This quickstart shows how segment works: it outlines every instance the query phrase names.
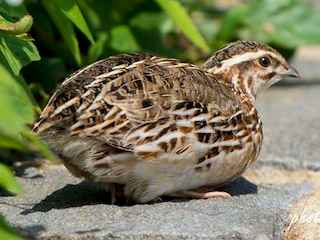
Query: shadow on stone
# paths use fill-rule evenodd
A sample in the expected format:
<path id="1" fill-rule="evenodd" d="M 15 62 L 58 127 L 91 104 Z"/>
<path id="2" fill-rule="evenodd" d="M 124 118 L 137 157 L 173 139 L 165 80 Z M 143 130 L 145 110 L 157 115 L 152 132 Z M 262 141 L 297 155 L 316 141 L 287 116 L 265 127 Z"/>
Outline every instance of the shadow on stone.
<path id="1" fill-rule="evenodd" d="M 4 189 L 0 189 L 0 197 L 13 197 L 16 195 Z"/>
<path id="2" fill-rule="evenodd" d="M 39 239 L 41 234 L 46 231 L 46 228 L 44 226 L 40 225 L 32 225 L 28 226 L 22 227 L 17 227 L 16 229 L 18 233 L 26 239 Z"/>
<path id="3" fill-rule="evenodd" d="M 239 177 L 233 181 L 223 185 L 219 187 L 212 187 L 212 190 L 209 186 L 209 191 L 221 191 L 226 192 L 232 195 L 232 196 L 236 196 L 250 194 L 256 194 L 258 193 L 258 189 L 257 185 L 249 181 L 243 177 Z M 165 201 L 165 202 L 169 201 L 180 202 L 189 200 L 191 199 L 183 199 L 171 197 L 164 197 L 161 199 Z"/>
<path id="4" fill-rule="evenodd" d="M 36 204 L 30 209 L 25 210 L 20 214 L 25 215 L 36 212 L 47 212 L 53 209 L 63 209 L 68 208 L 79 207 L 87 205 L 106 204 L 110 204 L 110 194 L 101 189 L 94 184 L 87 182 L 83 182 L 74 186 L 70 184 L 52 193 L 40 202 Z M 240 177 L 232 182 L 213 190 L 224 191 L 236 196 L 239 195 L 249 194 L 253 194 L 257 193 L 257 186 L 244 178 Z M 170 197 L 163 197 L 161 202 L 173 201 L 178 202 L 183 201 L 187 201 L 190 199 L 177 199 Z M 125 204 L 121 203 L 117 206 L 129 206 L 133 204 Z M 156 204 L 161 201 L 156 201 L 149 204 Z"/>
<path id="5" fill-rule="evenodd" d="M 249 181 L 245 178 L 244 177 L 240 177 L 231 182 L 218 189 L 218 190 L 223 191 L 225 191 L 229 193 L 233 196 L 243 195 L 250 194 L 254 194 L 258 193 L 258 189 L 257 185 Z"/>
<path id="6" fill-rule="evenodd" d="M 53 209 L 62 209 L 76 207 L 80 207 L 85 205 L 106 204 L 110 202 L 110 198 L 108 193 L 94 185 L 87 182 L 82 182 L 75 185 L 69 184 L 60 189 L 53 192 L 40 202 L 36 204 L 30 209 L 25 210 L 20 214 L 25 215 L 35 212 L 47 212 Z"/>
<path id="7" fill-rule="evenodd" d="M 82 231 L 76 231 L 77 234 L 84 234 L 95 233 L 101 231 L 101 229 L 96 228 L 94 229 Z"/>
<path id="8" fill-rule="evenodd" d="M 15 167 L 14 168 L 16 176 L 29 179 L 36 179 L 43 178 L 43 175 L 40 170 L 41 166 L 44 165 L 44 161 L 36 160 L 32 161 L 26 161 L 17 163 Z"/>

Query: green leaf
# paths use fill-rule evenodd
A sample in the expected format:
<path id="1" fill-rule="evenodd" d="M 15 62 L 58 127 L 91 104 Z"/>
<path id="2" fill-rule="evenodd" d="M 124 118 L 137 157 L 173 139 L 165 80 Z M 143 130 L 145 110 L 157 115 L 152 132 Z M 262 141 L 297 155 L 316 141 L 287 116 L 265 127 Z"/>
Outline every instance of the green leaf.
<path id="1" fill-rule="evenodd" d="M 18 19 L 21 18 L 27 14 L 27 11 L 24 5 L 25 4 L 21 4 L 17 6 L 14 6 L 10 5 L 5 1 L 1 0 L 0 3 L 0 15 L 4 16 L 6 19 L 7 17 L 11 18 L 13 17 Z M 10 21 L 14 19 L 9 19 Z"/>
<path id="2" fill-rule="evenodd" d="M 192 19 L 188 16 L 186 9 L 182 6 L 178 0 L 156 0 L 156 1 L 160 6 L 170 17 L 181 30 L 192 42 L 206 53 L 208 53 L 210 49 L 207 44 L 205 40 L 200 33 L 196 27 L 193 23 Z"/>
<path id="3" fill-rule="evenodd" d="M 175 32 L 175 27 L 172 22 L 163 11 L 159 12 L 142 12 L 134 16 L 130 21 L 130 28 L 136 40 L 141 47 L 143 47 L 143 51 L 157 54 L 167 56 L 177 57 L 176 53 L 180 50 L 179 49 L 168 45 L 166 42 L 167 38 L 171 33 Z"/>
<path id="4" fill-rule="evenodd" d="M 0 135 L 0 148 L 4 148 L 15 149 L 21 151 L 25 150 L 28 147 L 25 144 L 15 137 L 4 135 L 3 133 L 1 134 Z"/>
<path id="5" fill-rule="evenodd" d="M 223 19 L 218 32 L 216 36 L 216 40 L 223 42 L 225 42 L 231 39 L 235 36 L 238 25 L 241 23 L 243 18 L 245 18 L 248 13 L 248 9 L 247 5 L 240 5 L 228 11 Z"/>
<path id="6" fill-rule="evenodd" d="M 34 149 L 34 150 L 38 152 L 47 159 L 51 160 L 55 160 L 56 158 L 54 154 L 50 151 L 46 143 L 39 139 L 39 137 L 32 132 L 28 130 L 24 130 L 22 133 L 23 138 L 29 143 L 29 147 Z"/>
<path id="7" fill-rule="evenodd" d="M 97 8 L 101 10 L 97 4 L 92 4 L 92 3 L 85 0 L 77 0 L 77 3 L 79 7 L 85 16 L 86 19 L 89 25 L 94 29 L 99 29 L 102 24 L 103 19 L 99 16 L 99 12 L 94 8 Z M 103 5 L 102 1 L 100 4 L 102 3 Z M 105 22 L 104 24 L 106 24 Z"/>
<path id="8" fill-rule="evenodd" d="M 114 27 L 111 31 L 111 47 L 120 52 L 135 52 L 140 50 L 140 47 L 136 41 L 136 40 L 129 27 L 125 25 L 121 25 L 121 26 Z"/>
<path id="9" fill-rule="evenodd" d="M 15 35 L 23 34 L 29 31 L 33 23 L 33 20 L 31 16 L 30 15 L 26 15 L 21 18 L 21 19 L 14 23 L 8 21 L 0 15 L 0 30 L 10 34 Z"/>
<path id="10" fill-rule="evenodd" d="M 22 238 L 12 229 L 10 227 L 3 217 L 0 214 L 0 239 L 11 240 L 22 240 Z"/>
<path id="11" fill-rule="evenodd" d="M 10 169 L 6 166 L 2 164 L 0 164 L 0 187 L 10 192 L 11 193 L 17 194 L 18 193 L 21 191 L 21 187 L 20 186 L 16 181 L 14 176 Z M 0 239 L 2 239 L 1 237 Z"/>
<path id="12" fill-rule="evenodd" d="M 77 40 L 73 25 L 54 3 L 54 1 L 51 1 L 43 0 L 42 3 L 45 8 L 55 24 L 58 30 L 62 36 L 64 40 L 74 57 L 74 58 L 78 65 L 82 64 L 81 63 L 81 57 L 78 40 Z"/>
<path id="13" fill-rule="evenodd" d="M 76 1 L 74 0 L 55 0 L 53 1 L 65 15 L 66 17 L 70 19 L 73 23 L 81 32 L 85 34 L 85 35 L 92 44 L 94 43 L 94 40 L 92 35 L 86 22 Z"/>
<path id="14" fill-rule="evenodd" d="M 19 75 L 19 73 L 22 67 L 26 65 L 32 61 L 35 61 L 40 60 L 40 57 L 36 47 L 35 46 L 31 41 L 28 41 L 21 38 L 19 38 L 15 36 L 2 33 L 0 33 L 0 53 L 6 61 L 9 67 L 10 67 L 12 71 L 15 75 Z"/>
<path id="15" fill-rule="evenodd" d="M 104 48 L 107 43 L 108 37 L 107 33 L 103 32 L 101 32 L 98 36 L 97 41 L 93 44 L 90 46 L 88 54 L 88 63 L 91 63 L 97 60 L 103 53 Z"/>
<path id="16" fill-rule="evenodd" d="M 142 30 L 149 31 L 153 30 L 154 29 L 160 32 L 161 28 L 167 20 L 168 19 L 165 13 L 163 12 L 142 12 L 138 14 L 137 14 L 131 19 L 130 24 L 131 26 L 136 27 L 137 27 Z"/>
<path id="17" fill-rule="evenodd" d="M 0 63 L 0 74 L 1 78 L 0 85 L 0 132 L 5 135 L 14 137 L 21 140 L 21 136 L 18 134 L 25 129 L 26 124 L 30 124 L 34 121 L 33 107 L 31 102 L 28 96 L 21 85 L 17 83 L 10 73 Z"/>
<path id="18" fill-rule="evenodd" d="M 320 17 L 317 10 L 312 8 L 311 6 L 302 1 L 294 0 L 255 0 L 250 2 L 249 8 L 247 16 L 242 19 L 244 27 L 240 32 L 240 37 L 248 38 L 275 44 L 287 48 L 295 48 L 302 45 L 311 44 L 316 44 L 320 43 L 320 31 L 319 27 L 320 23 Z"/>
<path id="19" fill-rule="evenodd" d="M 0 74 L 1 78 L 0 85 L 0 147 L 5 148 L 12 148 L 20 150 L 32 149 L 38 151 L 45 157 L 49 159 L 54 159 L 53 155 L 45 144 L 33 133 L 25 126 L 34 122 L 34 117 L 33 106 L 27 94 L 23 88 L 0 63 Z"/>

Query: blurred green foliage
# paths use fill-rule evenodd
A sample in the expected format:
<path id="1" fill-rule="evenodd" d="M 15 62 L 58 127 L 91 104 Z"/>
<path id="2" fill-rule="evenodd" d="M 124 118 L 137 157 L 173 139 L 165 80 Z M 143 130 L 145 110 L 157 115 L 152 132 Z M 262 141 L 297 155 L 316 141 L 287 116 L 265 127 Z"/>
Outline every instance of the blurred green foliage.
<path id="1" fill-rule="evenodd" d="M 9 167 L 6 166 L 2 164 L 0 164 L 0 187 L 13 194 L 16 194 L 20 192 L 21 190 L 20 186 L 19 185 L 15 180 L 13 174 L 9 168 Z M 1 237 L 0 239 L 2 239 Z"/>
<path id="2" fill-rule="evenodd" d="M 76 69 L 108 56 L 125 52 L 146 52 L 195 62 L 202 61 L 218 48 L 231 41 L 239 39 L 251 39 L 265 42 L 274 46 L 287 55 L 293 54 L 296 48 L 303 45 L 320 43 L 320 15 L 317 10 L 300 0 L 241 0 L 235 5 L 228 5 L 230 1 L 214 0 L 73 0 L 24 0 L 22 4 L 15 6 L 9 5 L 10 0 L 0 0 L 0 148 L 22 151 L 37 151 L 48 158 L 52 158 L 50 151 L 30 130 L 31 125 L 55 88 L 67 75 Z M 11 173 L 6 167 L 0 164 L 0 186 L 14 193 L 18 192 L 19 188 L 15 183 Z M 18 239 L 5 223 L 1 217 L 0 222 L 0 239 Z"/>
<path id="3" fill-rule="evenodd" d="M 0 163 L 0 188 L 4 189 L 9 192 L 13 194 L 17 194 L 21 191 L 21 187 L 19 185 L 16 181 L 13 174 L 9 168 L 4 165 Z M 13 229 L 11 229 L 3 217 L 0 214 L 0 239 L 13 240 L 19 240 L 21 239 Z"/>
<path id="4" fill-rule="evenodd" d="M 11 240 L 21 240 L 23 239 L 19 236 L 17 234 L 14 230 L 12 230 L 8 224 L 2 216 L 0 214 L 0 239 Z"/>

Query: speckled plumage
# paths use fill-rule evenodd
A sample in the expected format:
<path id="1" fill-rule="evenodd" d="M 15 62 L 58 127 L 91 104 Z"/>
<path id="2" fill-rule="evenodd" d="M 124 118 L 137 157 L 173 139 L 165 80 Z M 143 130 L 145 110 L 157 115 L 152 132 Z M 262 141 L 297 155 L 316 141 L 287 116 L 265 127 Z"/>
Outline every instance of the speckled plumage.
<path id="1" fill-rule="evenodd" d="M 127 198 L 139 202 L 146 202 L 162 195 L 175 193 L 208 185 L 216 186 L 237 177 L 252 163 L 257 159 L 262 143 L 262 128 L 260 119 L 254 105 L 255 94 L 249 91 L 255 91 L 256 87 L 252 87 L 247 80 L 251 78 L 264 78 L 255 74 L 257 63 L 248 61 L 225 67 L 223 71 L 219 71 L 226 60 L 238 57 L 247 52 L 263 51 L 278 55 L 277 64 L 289 69 L 284 59 L 272 49 L 259 43 L 242 41 L 232 44 L 219 51 L 202 66 L 198 66 L 176 60 L 146 55 L 119 55 L 102 60 L 80 70 L 65 80 L 53 95 L 34 127 L 35 131 L 45 140 L 63 161 L 66 167 L 76 176 L 105 184 L 119 184 L 124 186 L 124 193 Z"/>

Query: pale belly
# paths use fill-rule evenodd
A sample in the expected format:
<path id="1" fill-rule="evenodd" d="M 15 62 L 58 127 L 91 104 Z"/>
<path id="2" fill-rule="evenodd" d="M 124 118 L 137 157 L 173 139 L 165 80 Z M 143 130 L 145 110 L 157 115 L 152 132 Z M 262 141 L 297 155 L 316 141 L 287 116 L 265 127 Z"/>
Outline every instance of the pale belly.
<path id="1" fill-rule="evenodd" d="M 203 186 L 216 186 L 227 182 L 241 175 L 250 164 L 256 160 L 257 154 L 255 154 L 253 143 L 248 143 L 243 149 L 234 151 L 226 154 L 222 152 L 214 158 L 205 160 L 201 164 L 193 165 L 189 165 L 182 161 L 179 163 L 175 162 L 174 165 L 171 161 L 147 162 L 142 162 L 136 166 L 135 173 L 148 181 L 148 196 L 145 198 L 153 198 L 153 197 L 185 190 L 194 189 Z"/>

